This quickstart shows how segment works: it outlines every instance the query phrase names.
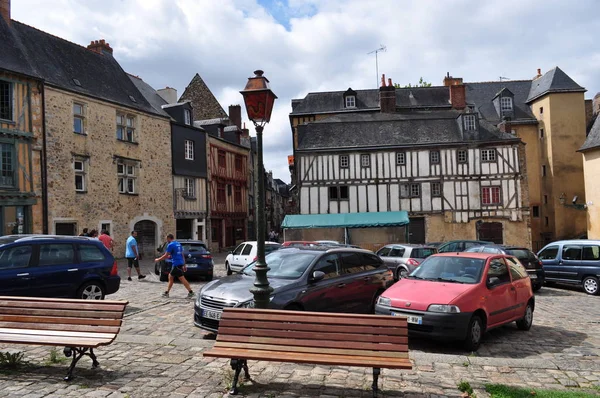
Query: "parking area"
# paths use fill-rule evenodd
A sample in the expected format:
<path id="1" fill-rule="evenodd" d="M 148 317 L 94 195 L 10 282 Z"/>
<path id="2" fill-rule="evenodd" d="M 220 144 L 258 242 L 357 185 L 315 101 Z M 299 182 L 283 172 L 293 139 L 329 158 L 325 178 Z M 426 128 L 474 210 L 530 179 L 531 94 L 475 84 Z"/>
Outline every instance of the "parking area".
<path id="1" fill-rule="evenodd" d="M 25 352 L 26 365 L 17 371 L 0 374 L 0 387 L 4 396 L 15 397 L 85 396 L 94 397 L 220 397 L 225 396 L 233 375 L 227 360 L 203 359 L 202 351 L 212 346 L 213 340 L 205 338 L 205 333 L 193 325 L 193 301 L 184 298 L 187 291 L 178 284 L 172 288 L 170 299 L 160 298 L 165 286 L 152 272 L 153 264 L 145 259 L 141 265 L 148 278 L 127 282 L 124 262 L 120 262 L 120 273 L 123 278 L 119 292 L 107 298 L 129 300 L 123 328 L 114 344 L 96 350 L 101 368 L 92 370 L 89 359 L 83 358 L 75 372 L 75 379 L 68 384 L 62 381 L 68 363 L 57 364 L 50 361 L 50 348 L 35 346 L 0 346 L 4 350 Z M 600 298 L 572 288 L 545 288 L 537 294 L 533 328 L 528 332 L 519 332 L 514 324 L 490 331 L 476 354 L 470 354 L 451 344 L 411 339 L 410 348 L 414 367 L 412 371 L 383 370 L 380 385 L 382 396 L 460 396 L 456 386 L 462 380 L 469 381 L 480 397 L 485 395 L 481 390 L 485 382 L 560 389 L 569 388 L 599 393 L 600 385 Z M 244 383 L 240 390 L 240 396 L 257 397 L 370 397 L 371 369 L 288 364 L 250 361 L 249 366 L 253 381 Z M 224 255 L 216 255 L 216 277 L 225 276 Z M 203 285 L 204 281 L 191 281 L 196 292 Z"/>

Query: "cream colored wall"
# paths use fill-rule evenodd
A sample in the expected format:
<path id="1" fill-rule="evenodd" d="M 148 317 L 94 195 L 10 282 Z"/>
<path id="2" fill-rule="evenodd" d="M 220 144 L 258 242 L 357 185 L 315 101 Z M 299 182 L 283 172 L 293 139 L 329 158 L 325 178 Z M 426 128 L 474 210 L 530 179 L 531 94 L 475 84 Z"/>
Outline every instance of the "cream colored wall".
<path id="1" fill-rule="evenodd" d="M 124 244 L 136 221 L 151 220 L 157 224 L 156 238 L 160 241 L 165 234 L 176 232 L 173 214 L 173 186 L 171 173 L 170 128 L 169 119 L 154 116 L 86 97 L 46 87 L 46 114 L 47 132 L 49 226 L 52 233 L 55 223 L 62 220 L 76 222 L 80 233 L 83 228 L 96 229 L 100 220 L 110 220 L 112 224 L 112 236 L 116 244 L 114 253 L 116 257 L 124 257 Z M 137 178 L 137 195 L 119 194 L 118 189 L 117 164 L 114 155 L 142 161 Z M 117 110 L 136 115 L 136 132 L 138 144 L 116 141 L 116 114 Z M 74 182 L 73 154 L 89 155 L 87 182 L 87 193 L 76 193 Z M 85 136 L 73 133 L 73 100 L 85 105 Z"/>
<path id="2" fill-rule="evenodd" d="M 600 180 L 600 149 L 595 149 L 583 153 L 585 182 L 586 200 L 588 202 L 587 211 L 587 229 L 588 239 L 600 239 L 600 184 L 598 183 Z"/>

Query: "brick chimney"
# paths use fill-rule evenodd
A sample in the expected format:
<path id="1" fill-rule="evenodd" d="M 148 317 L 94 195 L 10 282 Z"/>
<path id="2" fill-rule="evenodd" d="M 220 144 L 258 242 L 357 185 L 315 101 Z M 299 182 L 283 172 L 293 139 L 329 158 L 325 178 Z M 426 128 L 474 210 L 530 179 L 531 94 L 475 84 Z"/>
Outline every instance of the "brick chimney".
<path id="1" fill-rule="evenodd" d="M 10 27 L 11 21 L 11 1 L 9 0 L 0 0 L 0 15 L 6 22 Z"/>
<path id="2" fill-rule="evenodd" d="M 542 68 L 538 68 L 537 71 L 536 77 L 535 75 L 532 80 L 535 80 L 541 77 L 542 76 L 541 69 Z"/>
<path id="3" fill-rule="evenodd" d="M 91 41 L 90 45 L 87 46 L 88 49 L 95 52 L 99 54 L 103 54 L 111 55 L 111 57 L 113 53 L 113 49 L 110 47 L 109 43 L 106 43 L 104 39 L 99 40 Z"/>
<path id="4" fill-rule="evenodd" d="M 395 113 L 396 109 L 396 100 L 395 87 L 393 84 L 391 79 L 388 79 L 388 84 L 386 87 L 385 79 L 385 75 L 383 73 L 381 81 L 381 86 L 379 90 L 380 102 L 380 113 Z"/>
<path id="5" fill-rule="evenodd" d="M 447 87 L 449 86 L 463 84 L 463 79 L 461 78 L 455 78 L 451 76 L 450 75 L 448 71 L 447 74 L 444 78 L 443 83 L 443 85 Z"/>
<path id="6" fill-rule="evenodd" d="M 463 110 L 466 106 L 466 95 L 465 86 L 462 83 L 458 84 L 454 84 L 449 86 L 450 98 L 450 103 L 453 109 Z"/>
<path id="7" fill-rule="evenodd" d="M 241 113 L 241 106 L 239 105 L 230 105 L 229 108 L 229 118 L 232 124 L 236 126 L 241 130 L 241 119 L 242 121 Z"/>

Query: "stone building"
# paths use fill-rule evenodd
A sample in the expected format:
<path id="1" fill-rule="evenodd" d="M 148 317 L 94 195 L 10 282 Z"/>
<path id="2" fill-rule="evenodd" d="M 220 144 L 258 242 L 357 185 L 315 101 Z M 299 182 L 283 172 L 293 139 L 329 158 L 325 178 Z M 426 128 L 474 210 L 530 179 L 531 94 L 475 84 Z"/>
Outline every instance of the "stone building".
<path id="1" fill-rule="evenodd" d="M 590 129 L 586 141 L 579 150 L 583 156 L 584 173 L 587 217 L 587 239 L 600 239 L 600 184 L 598 183 L 600 180 L 600 116 L 600 92 L 593 98 L 593 105 L 590 109 Z M 581 210 L 582 204 L 577 207 Z M 572 198 L 565 198 L 568 201 Z"/>
<path id="2" fill-rule="evenodd" d="M 225 119 L 229 118 L 227 114 L 198 73 L 197 73 L 190 82 L 179 99 L 179 102 L 190 101 L 192 107 L 195 111 L 195 120 L 205 120 L 221 118 Z"/>

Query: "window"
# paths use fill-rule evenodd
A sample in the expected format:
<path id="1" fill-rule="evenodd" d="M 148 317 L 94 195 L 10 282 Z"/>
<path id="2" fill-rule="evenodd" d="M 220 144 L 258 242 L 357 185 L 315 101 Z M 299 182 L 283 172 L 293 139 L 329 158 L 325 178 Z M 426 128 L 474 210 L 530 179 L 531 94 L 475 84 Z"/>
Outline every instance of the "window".
<path id="1" fill-rule="evenodd" d="M 241 205 L 242 203 L 242 188 L 239 186 L 235 186 L 234 193 L 234 200 L 235 204 Z"/>
<path id="2" fill-rule="evenodd" d="M 362 154 L 361 157 L 361 167 L 370 167 L 370 155 L 366 154 Z"/>
<path id="3" fill-rule="evenodd" d="M 227 196 L 231 196 L 232 194 L 232 186 L 231 184 L 227 184 Z"/>
<path id="4" fill-rule="evenodd" d="M 582 246 L 577 245 L 566 245 L 563 247 L 562 254 L 562 259 L 565 260 L 581 260 L 582 258 Z"/>
<path id="5" fill-rule="evenodd" d="M 194 160 L 195 156 L 194 145 L 194 141 L 190 140 L 185 140 L 185 160 Z"/>
<path id="6" fill-rule="evenodd" d="M 0 119 L 9 120 L 13 120 L 13 115 L 12 92 L 12 84 L 8 82 L 4 81 L 0 81 Z"/>
<path id="7" fill-rule="evenodd" d="M 544 111 L 543 107 L 540 107 L 539 110 L 540 115 L 543 115 L 543 111 Z"/>
<path id="8" fill-rule="evenodd" d="M 386 257 L 389 253 L 391 249 L 392 248 L 386 247 L 384 247 L 378 250 L 376 254 L 379 256 Z"/>
<path id="9" fill-rule="evenodd" d="M 496 150 L 494 149 L 482 149 L 481 152 L 481 160 L 484 162 L 495 162 L 496 160 Z"/>
<path id="10" fill-rule="evenodd" d="M 186 178 L 184 179 L 185 185 L 185 197 L 190 198 L 196 198 L 195 181 L 195 179 L 191 178 Z"/>
<path id="11" fill-rule="evenodd" d="M 552 260 L 557 258 L 559 247 L 557 246 L 549 246 L 541 251 L 537 257 L 541 260 Z"/>
<path id="12" fill-rule="evenodd" d="M 494 285 L 497 285 L 505 283 L 510 283 L 510 278 L 508 269 L 505 263 L 500 259 L 492 259 L 489 266 L 488 275 L 488 281 L 492 278 L 497 278 Z"/>
<path id="13" fill-rule="evenodd" d="M 84 105 L 77 103 L 73 103 L 73 128 L 74 133 L 85 135 L 84 126 Z"/>
<path id="14" fill-rule="evenodd" d="M 119 193 L 126 194 L 137 194 L 136 183 L 136 166 L 132 164 L 124 163 L 117 163 L 118 184 L 119 188 Z"/>
<path id="15" fill-rule="evenodd" d="M 84 244 L 79 245 L 79 251 L 80 259 L 82 263 L 93 262 L 103 262 L 105 259 L 104 255 L 100 249 L 94 245 Z"/>
<path id="16" fill-rule="evenodd" d="M 132 142 L 136 142 L 135 138 L 135 117 L 130 115 L 117 114 L 116 120 L 117 128 L 117 139 L 123 141 Z"/>
<path id="17" fill-rule="evenodd" d="M 468 159 L 468 154 L 467 150 L 458 150 L 457 153 L 457 157 L 458 163 L 467 163 Z"/>
<path id="18" fill-rule="evenodd" d="M 251 252 L 253 248 L 253 245 L 251 244 L 247 244 L 242 251 L 241 254 L 245 256 L 250 255 Z"/>
<path id="19" fill-rule="evenodd" d="M 243 170 L 243 157 L 240 155 L 236 155 L 235 158 L 235 170 L 239 172 L 242 172 Z"/>
<path id="20" fill-rule="evenodd" d="M 440 152 L 438 151 L 430 151 L 430 162 L 433 164 L 439 164 L 440 162 Z"/>
<path id="21" fill-rule="evenodd" d="M 87 192 L 87 184 L 86 177 L 87 173 L 86 166 L 86 161 L 82 159 L 74 160 L 73 165 L 75 173 L 75 188 L 76 192 Z"/>
<path id="22" fill-rule="evenodd" d="M 239 255 L 241 254 L 243 250 L 246 245 L 244 244 L 240 244 L 239 246 L 235 248 L 232 254 L 235 255 Z M 250 246 L 250 251 L 252 248 L 252 246 L 251 245 L 247 245 Z"/>
<path id="23" fill-rule="evenodd" d="M 356 101 L 355 96 L 346 96 L 345 99 L 345 107 L 348 108 L 352 108 L 356 107 Z"/>
<path id="24" fill-rule="evenodd" d="M 512 111 L 513 109 L 513 103 L 512 98 L 508 97 L 501 97 L 501 111 Z"/>
<path id="25" fill-rule="evenodd" d="M 0 146 L 1 153 L 0 162 L 0 186 L 5 187 L 13 187 L 15 182 L 14 179 L 14 146 L 11 144 L 1 143 Z"/>
<path id="26" fill-rule="evenodd" d="M 320 271 L 324 273 L 325 275 L 324 279 L 329 279 L 337 277 L 340 275 L 339 268 L 339 262 L 336 254 L 329 254 L 319 259 L 313 269 L 313 272 Z"/>
<path id="27" fill-rule="evenodd" d="M 482 205 L 496 205 L 501 203 L 501 197 L 500 190 L 501 188 L 497 186 L 492 186 L 488 187 L 482 187 L 482 196 L 481 201 Z"/>
<path id="28" fill-rule="evenodd" d="M 340 155 L 340 167 L 343 168 L 348 168 L 349 166 L 349 156 L 347 155 Z"/>
<path id="29" fill-rule="evenodd" d="M 32 252 L 32 246 L 26 245 L 22 246 L 17 246 L 5 249 L 0 251 L 0 269 L 23 268 L 27 267 L 29 264 Z"/>
<path id="30" fill-rule="evenodd" d="M 582 260 L 595 261 L 596 261 L 600 260 L 600 246 L 590 246 L 584 245 L 583 248 Z"/>
<path id="31" fill-rule="evenodd" d="M 545 226 L 549 226 L 549 219 L 546 215 L 545 220 Z"/>
<path id="32" fill-rule="evenodd" d="M 217 187 L 217 203 L 220 204 L 225 204 L 226 202 L 226 189 L 224 184 L 218 184 Z"/>
<path id="33" fill-rule="evenodd" d="M 403 257 L 406 250 L 405 248 L 394 248 L 390 251 L 389 256 L 390 257 Z"/>
<path id="34" fill-rule="evenodd" d="M 406 157 L 405 152 L 397 152 L 396 155 L 396 164 L 399 165 L 405 165 L 406 163 Z"/>
<path id="35" fill-rule="evenodd" d="M 544 195 L 544 204 L 548 204 L 548 195 Z"/>
<path id="36" fill-rule="evenodd" d="M 226 155 L 225 151 L 222 150 L 218 150 L 218 166 L 224 168 L 226 167 Z"/>
<path id="37" fill-rule="evenodd" d="M 420 197 L 420 184 L 418 183 L 412 183 L 410 184 L 401 184 L 400 189 L 400 194 L 401 198 L 418 197 Z"/>
<path id="38" fill-rule="evenodd" d="M 546 175 L 546 165 L 542 165 L 542 176 L 545 177 Z"/>
<path id="39" fill-rule="evenodd" d="M 532 206 L 532 214 L 534 218 L 539 218 L 539 206 Z"/>
<path id="40" fill-rule="evenodd" d="M 528 274 L 526 270 L 520 262 L 516 259 L 510 257 L 506 257 L 506 261 L 508 265 L 512 280 L 514 281 L 526 278 Z"/>
<path id="41" fill-rule="evenodd" d="M 432 182 L 431 185 L 431 194 L 433 197 L 437 197 L 442 196 L 441 183 L 439 182 Z"/>
<path id="42" fill-rule="evenodd" d="M 56 265 L 67 264 L 74 264 L 74 254 L 73 245 L 69 244 L 40 244 L 39 263 L 40 266 Z"/>
<path id="43" fill-rule="evenodd" d="M 329 187 L 329 199 L 332 200 L 348 200 L 349 196 L 348 190 L 348 186 L 331 186 L 333 187 Z"/>
<path id="44" fill-rule="evenodd" d="M 187 109 L 184 109 L 184 123 L 187 125 L 191 125 L 191 111 Z"/>
<path id="45" fill-rule="evenodd" d="M 109 234 L 111 233 L 111 223 L 102 223 L 101 226 L 101 231 L 104 230 Z"/>
<path id="46" fill-rule="evenodd" d="M 476 120 L 475 115 L 465 115 L 464 118 L 464 127 L 465 131 L 471 131 L 476 130 Z"/>
<path id="47" fill-rule="evenodd" d="M 542 129 L 544 128 L 540 129 L 539 134 L 540 134 L 540 138 L 544 138 L 544 129 Z"/>
<path id="48" fill-rule="evenodd" d="M 342 265 L 342 274 L 355 274 L 364 271 L 364 267 L 362 263 L 358 253 L 340 253 L 340 258 Z"/>

